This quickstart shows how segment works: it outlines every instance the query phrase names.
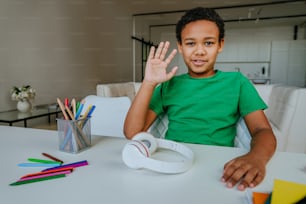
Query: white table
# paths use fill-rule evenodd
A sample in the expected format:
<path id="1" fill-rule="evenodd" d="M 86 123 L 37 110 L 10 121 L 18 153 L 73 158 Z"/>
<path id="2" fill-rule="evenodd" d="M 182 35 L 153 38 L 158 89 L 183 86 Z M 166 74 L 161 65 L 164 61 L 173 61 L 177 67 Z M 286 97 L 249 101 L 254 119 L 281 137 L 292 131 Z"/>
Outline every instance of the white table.
<path id="1" fill-rule="evenodd" d="M 145 170 L 132 170 L 125 166 L 121 159 L 121 151 L 127 140 L 121 138 L 103 137 L 93 137 L 93 147 L 77 154 L 64 153 L 58 150 L 58 137 L 56 131 L 52 131 L 4 126 L 0 126 L 0 149 L 1 153 L 0 160 L 1 165 L 0 182 L 0 202 L 7 204 L 25 203 L 38 204 L 60 203 L 83 204 L 93 204 L 98 203 L 111 204 L 124 203 L 169 204 L 190 203 L 194 204 L 213 203 L 222 203 L 233 204 L 246 203 L 246 192 L 241 192 L 235 189 L 227 189 L 220 180 L 224 163 L 229 160 L 243 153 L 242 149 L 200 145 L 187 144 L 194 151 L 196 159 L 192 169 L 183 174 L 169 175 L 161 174 Z M 52 180 L 17 186 L 8 186 L 23 175 L 42 170 L 37 168 L 27 168 L 17 167 L 17 163 L 26 162 L 28 157 L 44 158 L 41 153 L 46 152 L 63 160 L 68 163 L 87 159 L 90 165 L 78 168 L 71 174 L 66 177 Z M 298 182 L 306 184 L 306 154 L 284 153 L 278 152 L 268 164 L 266 178 L 260 185 L 252 190 L 257 191 L 271 191 L 275 178 Z"/>

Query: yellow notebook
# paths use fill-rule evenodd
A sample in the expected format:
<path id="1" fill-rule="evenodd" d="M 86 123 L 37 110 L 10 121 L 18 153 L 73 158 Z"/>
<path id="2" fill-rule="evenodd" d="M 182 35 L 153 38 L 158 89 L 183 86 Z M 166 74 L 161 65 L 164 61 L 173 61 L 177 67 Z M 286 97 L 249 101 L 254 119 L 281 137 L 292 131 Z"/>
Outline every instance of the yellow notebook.
<path id="1" fill-rule="evenodd" d="M 291 204 L 297 202 L 306 196 L 306 185 L 294 182 L 286 181 L 277 179 L 274 181 L 273 194 L 272 192 L 271 204 Z"/>

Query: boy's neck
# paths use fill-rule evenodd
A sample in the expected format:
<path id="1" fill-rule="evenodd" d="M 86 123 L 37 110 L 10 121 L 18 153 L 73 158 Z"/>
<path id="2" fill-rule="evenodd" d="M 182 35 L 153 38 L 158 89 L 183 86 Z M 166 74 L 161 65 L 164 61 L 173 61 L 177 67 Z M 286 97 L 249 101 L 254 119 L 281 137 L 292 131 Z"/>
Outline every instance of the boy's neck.
<path id="1" fill-rule="evenodd" d="M 193 78 L 209 78 L 214 76 L 218 71 L 219 70 L 214 70 L 214 69 L 209 72 L 205 73 L 192 73 L 188 72 L 188 75 Z"/>

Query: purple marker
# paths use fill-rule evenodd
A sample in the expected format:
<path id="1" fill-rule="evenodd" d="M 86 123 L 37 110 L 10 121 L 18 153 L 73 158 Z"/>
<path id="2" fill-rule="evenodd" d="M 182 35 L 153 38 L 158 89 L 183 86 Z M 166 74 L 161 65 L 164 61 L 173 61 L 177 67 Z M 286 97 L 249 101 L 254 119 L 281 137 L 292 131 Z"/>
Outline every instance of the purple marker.
<path id="1" fill-rule="evenodd" d="M 87 160 L 83 160 L 83 161 L 76 162 L 63 165 L 57 166 L 58 167 L 49 168 L 42 170 L 42 172 L 51 170 L 56 169 L 58 169 L 70 167 L 74 168 L 88 165 L 88 164 Z"/>

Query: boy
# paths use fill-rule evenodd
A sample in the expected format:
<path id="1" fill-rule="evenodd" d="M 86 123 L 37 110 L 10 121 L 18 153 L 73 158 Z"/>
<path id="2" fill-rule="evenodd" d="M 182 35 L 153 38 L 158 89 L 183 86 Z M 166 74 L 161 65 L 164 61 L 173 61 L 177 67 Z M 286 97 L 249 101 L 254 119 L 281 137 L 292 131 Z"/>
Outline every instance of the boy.
<path id="1" fill-rule="evenodd" d="M 166 57 L 170 42 L 161 42 L 156 50 L 153 46 L 150 51 L 146 67 L 144 80 L 132 104 L 125 120 L 124 131 L 127 138 L 131 139 L 135 134 L 147 130 L 159 114 L 167 113 L 169 120 L 168 129 L 165 138 L 181 142 L 228 146 L 233 146 L 236 130 L 236 122 L 242 115 L 252 136 L 250 151 L 246 154 L 233 159 L 224 165 L 224 170 L 221 180 L 230 188 L 238 184 L 238 189 L 243 190 L 248 187 L 256 187 L 264 178 L 266 165 L 275 152 L 276 140 L 268 121 L 263 111 L 266 106 L 249 80 L 239 72 L 223 72 L 213 69 L 218 53 L 222 51 L 224 44 L 224 22 L 213 9 L 197 7 L 187 12 L 176 25 L 177 44 L 179 52 L 181 53 L 188 68 L 188 73 L 174 77 L 178 67 L 174 67 L 168 74 L 166 68 L 178 51 L 174 50 Z"/>

